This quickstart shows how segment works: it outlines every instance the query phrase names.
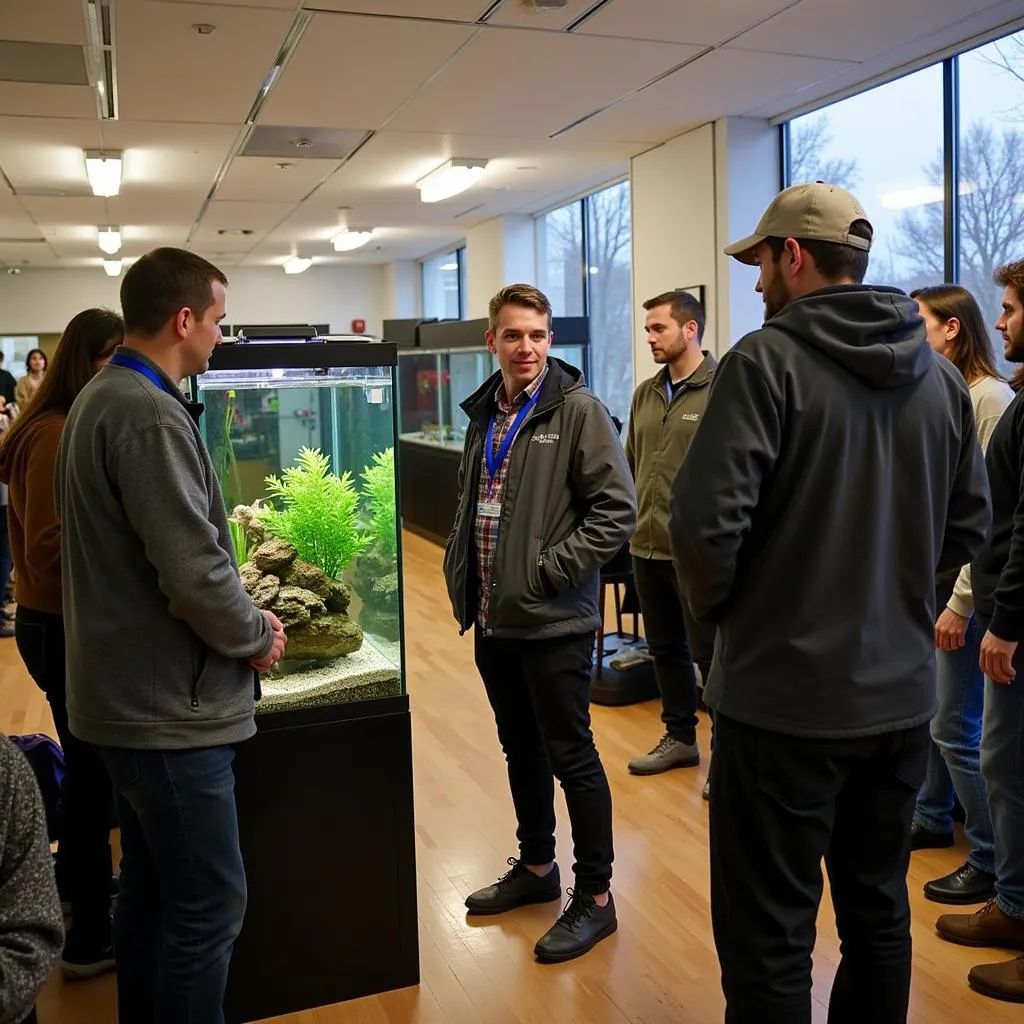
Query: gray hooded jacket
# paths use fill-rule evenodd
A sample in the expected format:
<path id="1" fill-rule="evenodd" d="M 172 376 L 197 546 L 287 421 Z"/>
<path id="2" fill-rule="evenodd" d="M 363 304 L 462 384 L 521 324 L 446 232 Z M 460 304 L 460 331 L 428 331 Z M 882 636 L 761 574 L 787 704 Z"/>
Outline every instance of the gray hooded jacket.
<path id="1" fill-rule="evenodd" d="M 718 625 L 715 659 L 704 700 L 717 711 L 744 723 L 785 734 L 830 737 L 870 735 L 926 723 L 935 711 L 935 574 L 967 563 L 983 544 L 990 519 L 988 487 L 968 390 L 958 370 L 930 350 L 915 302 L 896 289 L 849 285 L 827 288 L 793 301 L 757 331 L 745 337 L 722 359 L 712 387 L 708 408 L 674 486 L 671 528 L 673 549 L 694 615 Z"/>

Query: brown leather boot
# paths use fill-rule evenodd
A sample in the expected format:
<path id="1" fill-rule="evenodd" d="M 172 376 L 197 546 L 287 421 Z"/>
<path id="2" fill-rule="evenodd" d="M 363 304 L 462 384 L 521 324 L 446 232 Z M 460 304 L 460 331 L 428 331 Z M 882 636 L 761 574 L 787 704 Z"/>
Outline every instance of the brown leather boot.
<path id="1" fill-rule="evenodd" d="M 1024 955 L 1008 962 L 977 966 L 969 972 L 968 979 L 970 986 L 980 993 L 993 998 L 1011 1002 L 1024 1003 Z"/>
<path id="2" fill-rule="evenodd" d="M 981 910 L 973 914 L 943 914 L 936 923 L 936 929 L 940 937 L 952 942 L 967 946 L 1003 948 L 1024 951 L 1024 921 L 1006 916 L 994 900 L 990 900 Z"/>

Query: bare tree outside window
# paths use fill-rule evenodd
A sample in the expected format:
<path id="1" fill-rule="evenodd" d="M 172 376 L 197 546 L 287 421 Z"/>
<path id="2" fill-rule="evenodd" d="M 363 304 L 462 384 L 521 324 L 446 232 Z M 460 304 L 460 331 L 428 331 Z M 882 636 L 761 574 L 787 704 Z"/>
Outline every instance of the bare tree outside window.
<path id="1" fill-rule="evenodd" d="M 859 177 L 858 164 L 855 158 L 850 159 L 829 155 L 833 140 L 828 115 L 823 113 L 796 119 L 791 123 L 789 133 L 789 185 L 820 181 L 837 185 L 851 191 L 857 187 Z"/>
<path id="2" fill-rule="evenodd" d="M 631 276 L 631 207 L 629 182 L 622 182 L 544 215 L 538 222 L 538 253 L 542 287 L 550 299 L 556 316 L 588 315 L 590 323 L 590 386 L 614 415 L 624 422 L 628 415 L 633 385 L 633 346 Z"/>

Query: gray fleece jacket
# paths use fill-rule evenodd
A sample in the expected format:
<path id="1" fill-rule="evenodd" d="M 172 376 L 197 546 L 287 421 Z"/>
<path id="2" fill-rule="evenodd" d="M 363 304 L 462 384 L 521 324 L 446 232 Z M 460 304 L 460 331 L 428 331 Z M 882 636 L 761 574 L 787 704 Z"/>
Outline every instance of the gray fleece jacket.
<path id="1" fill-rule="evenodd" d="M 62 524 L 62 581 L 67 653 L 67 697 L 70 728 L 80 739 L 99 745 L 145 749 L 183 749 L 240 742 L 254 735 L 255 674 L 247 661 L 268 654 L 273 642 L 272 629 L 240 584 L 221 489 L 196 421 L 200 407 L 189 405 L 173 382 L 140 352 L 120 350 L 156 372 L 164 387 L 131 368 L 108 365 L 86 386 L 72 407 L 65 426 L 57 465 L 57 505 Z"/>
<path id="2" fill-rule="evenodd" d="M 63 918 L 55 881 L 42 801 L 31 767 L 23 755 L 6 736 L 0 734 L 0 1024 L 14 1024 L 27 1016 L 63 947 Z"/>

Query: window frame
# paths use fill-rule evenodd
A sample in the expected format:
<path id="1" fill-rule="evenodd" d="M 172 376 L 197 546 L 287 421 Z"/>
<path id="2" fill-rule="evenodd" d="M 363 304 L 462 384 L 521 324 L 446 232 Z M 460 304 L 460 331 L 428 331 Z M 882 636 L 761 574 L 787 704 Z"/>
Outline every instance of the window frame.
<path id="1" fill-rule="evenodd" d="M 458 315 L 455 319 L 462 320 L 466 319 L 466 312 L 468 299 L 466 278 L 467 274 L 466 251 L 466 244 L 464 242 L 454 248 L 446 248 L 422 257 L 418 260 L 419 266 L 419 304 L 421 317 L 426 315 L 424 305 L 426 290 L 425 274 L 427 264 L 446 257 L 454 257 L 457 266 L 456 273 L 457 288 L 456 288 Z"/>

